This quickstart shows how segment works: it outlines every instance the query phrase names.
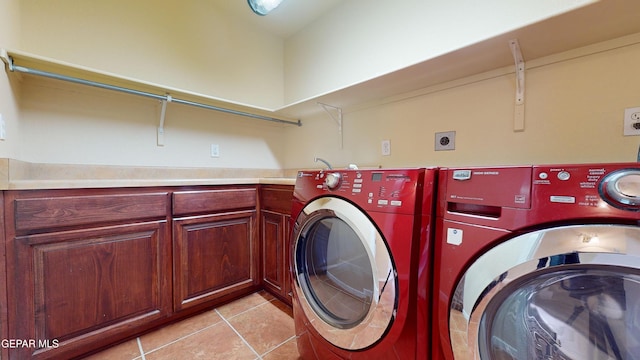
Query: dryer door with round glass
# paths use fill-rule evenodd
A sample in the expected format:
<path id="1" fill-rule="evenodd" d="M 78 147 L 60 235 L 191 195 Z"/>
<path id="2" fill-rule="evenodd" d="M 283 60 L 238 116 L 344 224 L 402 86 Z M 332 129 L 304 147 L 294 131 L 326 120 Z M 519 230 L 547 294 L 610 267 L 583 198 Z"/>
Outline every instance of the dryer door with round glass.
<path id="1" fill-rule="evenodd" d="M 617 225 L 586 225 L 582 226 L 568 226 L 537 231 L 510 239 L 486 252 L 471 265 L 459 282 L 450 309 L 450 337 L 456 359 L 640 359 L 640 261 L 640 227 Z"/>
<path id="2" fill-rule="evenodd" d="M 351 203 L 336 197 L 321 197 L 307 204 L 296 220 L 293 237 L 294 271 L 294 286 L 300 300 L 300 304 L 312 327 L 325 339 L 334 345 L 347 350 L 365 349 L 381 340 L 393 320 L 397 304 L 397 277 L 389 250 L 379 230 L 364 212 Z"/>

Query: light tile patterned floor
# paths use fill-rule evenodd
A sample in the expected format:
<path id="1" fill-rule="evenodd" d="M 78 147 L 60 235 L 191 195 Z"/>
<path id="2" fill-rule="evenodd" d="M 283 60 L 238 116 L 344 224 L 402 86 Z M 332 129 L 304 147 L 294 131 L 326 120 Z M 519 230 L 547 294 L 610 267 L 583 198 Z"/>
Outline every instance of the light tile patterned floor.
<path id="1" fill-rule="evenodd" d="M 296 347 L 294 326 L 291 309 L 283 303 L 263 291 L 245 297 L 228 304 L 141 336 L 86 358 L 86 360 L 98 360 L 103 359 L 116 360 L 121 359 L 125 360 L 204 359 L 232 359 L 295 360 L 300 358 Z"/>

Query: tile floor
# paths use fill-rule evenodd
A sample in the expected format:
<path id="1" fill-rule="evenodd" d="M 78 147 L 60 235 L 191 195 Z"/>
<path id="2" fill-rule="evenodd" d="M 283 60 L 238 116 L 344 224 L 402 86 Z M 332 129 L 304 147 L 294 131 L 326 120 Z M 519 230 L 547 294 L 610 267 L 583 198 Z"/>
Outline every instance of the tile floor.
<path id="1" fill-rule="evenodd" d="M 193 359 L 233 359 L 292 360 L 299 359 L 296 344 L 292 312 L 290 308 L 266 292 L 261 291 L 209 311 L 149 333 L 86 358 L 92 360 L 106 359 L 113 360 L 123 359 L 130 360 Z"/>

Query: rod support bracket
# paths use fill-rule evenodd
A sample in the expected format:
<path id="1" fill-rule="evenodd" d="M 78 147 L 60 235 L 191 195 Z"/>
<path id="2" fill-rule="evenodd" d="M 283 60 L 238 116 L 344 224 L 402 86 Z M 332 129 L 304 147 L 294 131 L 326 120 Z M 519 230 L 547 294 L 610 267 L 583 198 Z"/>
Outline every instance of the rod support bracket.
<path id="1" fill-rule="evenodd" d="M 164 146 L 164 128 L 166 112 L 167 103 L 171 103 L 172 99 L 171 95 L 167 94 L 166 94 L 164 99 L 161 100 L 162 104 L 159 125 L 157 129 L 157 146 Z"/>
<path id="2" fill-rule="evenodd" d="M 511 39 L 509 43 L 515 64 L 516 91 L 515 98 L 514 127 L 514 131 L 524 131 L 524 115 L 525 93 L 525 63 L 520 48 L 519 43 L 517 39 Z"/>
<path id="3" fill-rule="evenodd" d="M 0 48 L 0 59 L 8 66 L 8 70 L 11 72 L 14 72 L 14 69 L 13 60 L 6 50 L 2 48 Z"/>
<path id="4" fill-rule="evenodd" d="M 343 126 L 343 115 L 342 108 L 334 106 L 319 102 L 316 103 L 321 106 L 329 115 L 336 123 L 338 126 L 338 132 L 340 139 L 340 147 L 342 150 L 344 145 Z"/>

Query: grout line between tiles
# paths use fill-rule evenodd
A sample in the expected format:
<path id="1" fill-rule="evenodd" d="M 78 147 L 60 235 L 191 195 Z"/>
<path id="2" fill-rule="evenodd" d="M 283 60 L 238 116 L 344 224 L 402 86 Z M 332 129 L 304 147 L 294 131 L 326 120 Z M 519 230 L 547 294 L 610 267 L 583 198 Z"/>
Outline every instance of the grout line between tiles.
<path id="1" fill-rule="evenodd" d="M 138 348 L 140 352 L 141 356 L 140 359 L 142 360 L 146 360 L 145 354 L 143 350 L 141 342 L 140 337 L 136 337 Z"/>
<path id="2" fill-rule="evenodd" d="M 273 302 L 277 300 L 277 299 L 273 298 L 275 299 L 267 300 L 265 302 L 255 305 L 254 306 L 243 311 L 233 315 L 229 317 L 229 321 L 230 320 L 238 316 L 250 311 L 254 309 L 265 305 Z M 218 313 L 221 317 L 223 317 L 222 314 Z M 217 313 L 217 308 L 216 311 Z"/>
<path id="3" fill-rule="evenodd" d="M 192 332 L 188 334 L 173 340 L 167 343 L 157 347 L 151 350 L 146 352 L 146 354 L 149 354 L 157 351 L 170 345 L 174 344 L 191 336 L 199 333 L 217 325 L 222 322 L 220 321 L 214 323 Z M 143 354 L 145 354 L 144 350 L 142 348 L 141 341 L 139 340 L 140 347 Z M 143 358 L 142 360 L 147 360 Z"/>
<path id="4" fill-rule="evenodd" d="M 275 346 L 263 354 L 263 356 L 265 356 L 270 353 L 277 349 L 281 346 L 290 341 L 296 338 L 296 335 L 294 335 L 289 338 L 285 340 L 279 344 Z"/>
<path id="5" fill-rule="evenodd" d="M 216 312 L 229 327 L 237 334 L 245 345 L 249 347 L 249 348 L 257 357 L 257 359 L 262 359 L 261 355 L 257 353 L 257 352 L 244 338 L 229 322 L 224 316 L 218 312 L 218 309 L 215 309 Z M 251 309 L 258 307 L 256 306 Z"/>
<path id="6" fill-rule="evenodd" d="M 228 319 L 219 312 L 217 308 L 212 310 L 219 314 L 220 319 L 230 327 L 251 350 L 257 357 L 256 360 L 264 359 L 231 324 L 228 320 L 232 319 L 240 315 L 262 306 L 278 301 L 278 299 L 274 298 L 273 299 L 267 300 L 259 304 L 253 306 L 228 318 Z M 140 337 L 136 338 L 138 346 L 141 356 L 136 359 L 146 360 L 145 354 L 150 354 L 175 343 L 219 324 L 222 321 L 218 321 L 205 327 L 162 345 L 149 351 L 145 352 L 142 346 L 141 339 Z M 296 336 L 294 336 L 275 346 L 262 355 L 265 355 L 273 351 Z"/>

